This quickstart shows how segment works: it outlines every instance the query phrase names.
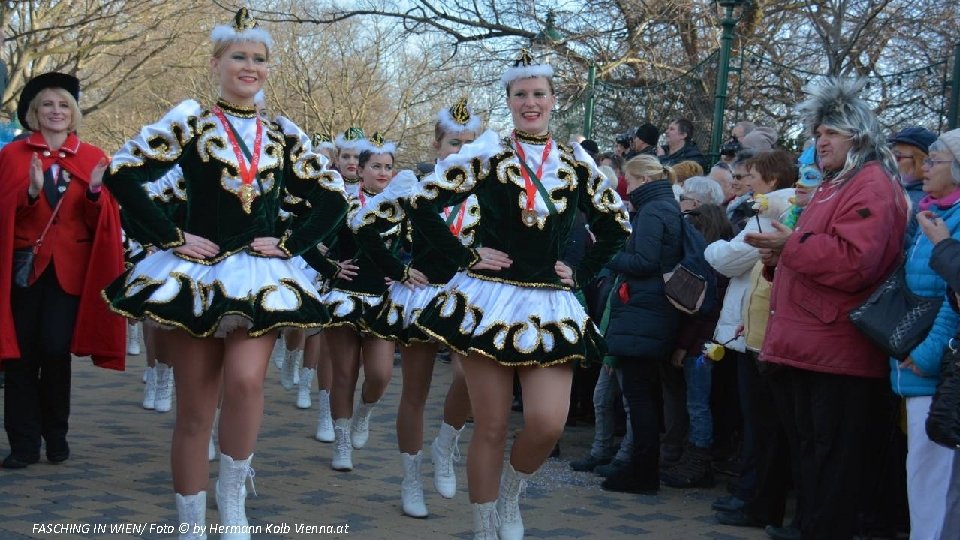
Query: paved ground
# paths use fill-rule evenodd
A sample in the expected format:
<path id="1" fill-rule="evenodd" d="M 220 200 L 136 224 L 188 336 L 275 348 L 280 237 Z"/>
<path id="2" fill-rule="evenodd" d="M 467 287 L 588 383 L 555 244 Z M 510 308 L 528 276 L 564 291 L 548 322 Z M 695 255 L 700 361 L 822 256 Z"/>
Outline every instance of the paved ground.
<path id="1" fill-rule="evenodd" d="M 140 408 L 143 357 L 129 357 L 129 371 L 122 373 L 96 369 L 86 360 L 75 361 L 70 460 L 60 466 L 42 462 L 19 471 L 0 470 L 0 538 L 176 538 L 177 518 L 169 473 L 168 450 L 175 413 L 160 414 Z M 297 531 L 296 526 L 349 525 L 348 534 L 327 534 L 323 536 L 375 539 L 438 538 L 471 538 L 472 517 L 468 505 L 463 461 L 456 466 L 461 484 L 454 500 L 441 499 L 433 490 L 431 477 L 426 477 L 429 519 L 417 520 L 402 516 L 399 495 L 402 472 L 393 429 L 401 377 L 398 369 L 381 407 L 373 415 L 368 447 L 354 453 L 355 471 L 340 474 L 329 470 L 330 446 L 312 440 L 316 411 L 295 409 L 295 394 L 279 387 L 279 372 L 271 367 L 268 374 L 266 416 L 254 462 L 258 495 L 247 499 L 247 512 L 252 525 L 290 527 L 289 531 L 265 532 L 255 538 L 303 538 L 311 535 Z M 592 426 L 569 428 L 562 441 L 562 459 L 551 459 L 530 484 L 521 503 L 528 538 L 672 538 L 755 539 L 766 538 L 762 531 L 716 525 L 709 502 L 724 494 L 722 489 L 685 491 L 663 488 L 658 496 L 640 496 L 603 492 L 593 474 L 571 472 L 566 461 L 584 455 L 592 435 Z M 450 377 L 450 365 L 437 364 L 425 435 L 431 441 L 439 421 L 440 404 Z M 45 534 L 40 527 L 75 527 L 72 532 Z M 211 492 L 207 521 L 217 522 L 217 513 Z M 147 528 L 111 534 L 110 529 L 122 525 Z M 470 435 L 469 427 L 459 444 L 465 457 Z M 0 457 L 8 453 L 5 438 L 0 440 Z M 425 463 L 424 474 L 432 475 L 432 465 Z M 513 423 L 520 424 L 519 414 L 514 414 Z"/>

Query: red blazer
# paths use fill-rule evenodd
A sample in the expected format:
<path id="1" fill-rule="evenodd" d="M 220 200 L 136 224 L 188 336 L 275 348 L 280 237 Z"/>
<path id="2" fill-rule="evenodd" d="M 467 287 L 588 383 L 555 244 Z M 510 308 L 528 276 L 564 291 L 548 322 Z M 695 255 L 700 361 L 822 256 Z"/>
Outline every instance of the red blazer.
<path id="1" fill-rule="evenodd" d="M 12 250 L 32 246 L 48 223 L 54 208 L 43 193 L 31 204 L 27 192 L 31 156 L 35 153 L 40 156 L 44 171 L 56 162 L 71 177 L 58 214 L 51 226 L 35 259 L 31 283 L 52 264 L 59 284 L 69 294 L 80 296 L 80 305 L 71 348 L 72 353 L 81 356 L 93 355 L 95 362 L 104 367 L 123 369 L 125 356 L 125 326 L 122 318 L 109 312 L 100 296 L 101 289 L 123 271 L 123 261 L 117 203 L 103 190 L 98 200 L 92 202 L 87 196 L 90 171 L 105 156 L 100 149 L 81 141 L 72 133 L 58 151 L 50 151 L 41 135 L 35 132 L 28 138 L 10 143 L 0 151 L 0 359 L 19 358 L 10 305 Z"/>

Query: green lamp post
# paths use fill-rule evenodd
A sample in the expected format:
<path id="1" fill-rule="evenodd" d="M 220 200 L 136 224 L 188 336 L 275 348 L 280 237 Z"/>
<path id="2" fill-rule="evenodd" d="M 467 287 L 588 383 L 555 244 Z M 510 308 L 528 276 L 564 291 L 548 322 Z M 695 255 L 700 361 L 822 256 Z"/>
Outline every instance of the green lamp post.
<path id="1" fill-rule="evenodd" d="M 721 46 L 717 72 L 714 113 L 710 152 L 712 162 L 719 160 L 719 150 L 722 142 L 724 125 L 724 114 L 726 105 L 728 78 L 730 67 L 730 58 L 735 27 L 742 13 L 743 8 L 749 0 L 714 0 L 718 10 L 722 9 L 721 22 L 722 27 Z"/>
<path id="2" fill-rule="evenodd" d="M 556 27 L 555 13 L 551 8 L 547 13 L 544 28 L 531 39 L 530 45 L 535 54 L 539 52 L 546 63 L 551 63 L 554 44 L 562 40 L 562 35 Z"/>

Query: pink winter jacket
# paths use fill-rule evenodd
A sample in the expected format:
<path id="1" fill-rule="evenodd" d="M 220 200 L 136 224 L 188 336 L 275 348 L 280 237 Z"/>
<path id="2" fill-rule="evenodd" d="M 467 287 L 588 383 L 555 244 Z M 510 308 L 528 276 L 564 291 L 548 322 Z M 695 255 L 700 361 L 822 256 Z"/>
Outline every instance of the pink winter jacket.
<path id="1" fill-rule="evenodd" d="M 893 270 L 902 252 L 908 204 L 902 189 L 891 180 L 879 164 L 873 161 L 864 166 L 855 176 L 839 187 L 824 183 L 801 216 L 794 232 L 784 247 L 777 266 L 771 294 L 770 315 L 761 355 L 762 360 L 812 371 L 863 377 L 886 377 L 888 372 L 887 356 L 858 331 L 848 319 L 849 312 L 861 304 Z"/>

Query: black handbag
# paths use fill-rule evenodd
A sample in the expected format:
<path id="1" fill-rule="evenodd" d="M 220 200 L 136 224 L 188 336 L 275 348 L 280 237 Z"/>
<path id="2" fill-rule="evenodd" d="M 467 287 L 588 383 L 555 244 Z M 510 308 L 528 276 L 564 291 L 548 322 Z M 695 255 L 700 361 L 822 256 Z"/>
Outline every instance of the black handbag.
<path id="1" fill-rule="evenodd" d="M 29 279 L 33 269 L 34 253 L 32 248 L 17 249 L 13 251 L 13 268 L 12 277 L 14 286 L 24 288 L 29 285 Z"/>
<path id="2" fill-rule="evenodd" d="M 941 361 L 940 376 L 925 425 L 927 434 L 931 441 L 949 448 L 960 450 L 960 333 L 950 340 Z"/>
<path id="3" fill-rule="evenodd" d="M 850 312 L 849 319 L 867 337 L 886 352 L 889 356 L 904 360 L 911 352 L 927 335 L 935 320 L 943 301 L 943 297 L 926 297 L 917 295 L 908 289 L 904 267 L 901 263 L 893 274 L 876 289 L 862 305 Z"/>
<path id="4" fill-rule="evenodd" d="M 24 288 L 30 286 L 29 279 L 33 272 L 35 255 L 39 252 L 43 241 L 58 212 L 65 197 L 61 197 L 54 208 L 50 218 L 39 238 L 31 247 L 18 249 L 13 250 L 12 277 L 12 283 L 15 287 Z"/>

